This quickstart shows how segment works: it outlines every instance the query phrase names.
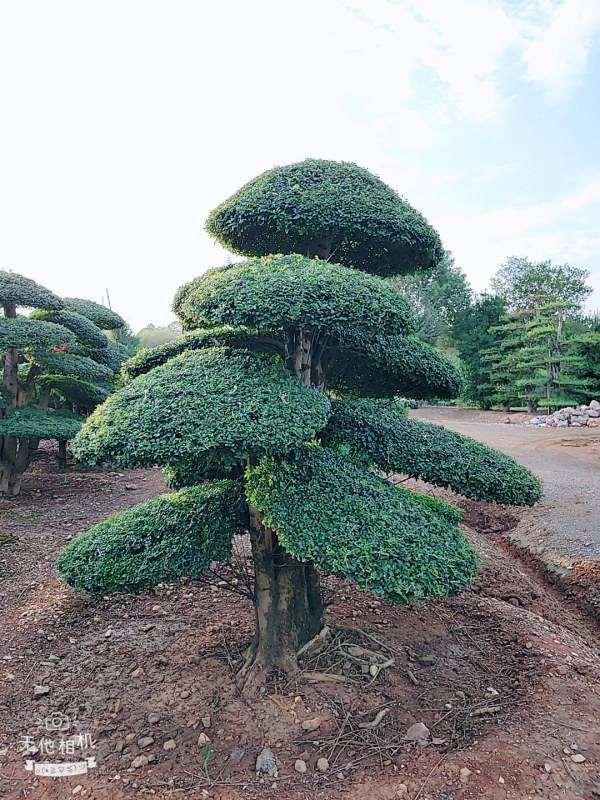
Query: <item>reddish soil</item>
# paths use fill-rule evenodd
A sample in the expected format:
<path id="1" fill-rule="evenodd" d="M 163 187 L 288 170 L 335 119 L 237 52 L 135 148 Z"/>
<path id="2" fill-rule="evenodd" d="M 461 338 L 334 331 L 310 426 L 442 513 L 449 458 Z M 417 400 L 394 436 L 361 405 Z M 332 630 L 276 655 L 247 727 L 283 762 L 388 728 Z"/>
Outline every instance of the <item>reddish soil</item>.
<path id="1" fill-rule="evenodd" d="M 324 653 L 308 661 L 293 682 L 274 674 L 256 699 L 243 696 L 234 675 L 252 631 L 252 610 L 246 599 L 200 582 L 184 582 L 135 597 L 120 595 L 90 607 L 57 580 L 51 565 L 64 541 L 105 516 L 163 491 L 161 472 L 154 470 L 124 474 L 86 472 L 73 467 L 61 474 L 47 455 L 32 468 L 20 498 L 0 505 L 0 798 L 181 798 L 318 800 L 450 800 L 600 797 L 600 655 L 597 631 L 586 615 L 495 542 L 513 519 L 513 511 L 478 503 L 468 511 L 469 533 L 481 553 L 482 567 L 477 583 L 460 597 L 415 608 L 393 607 L 340 581 L 327 580 L 328 621 L 334 637 Z M 58 711 L 68 716 L 66 735 L 91 733 L 94 746 L 73 756 L 19 753 L 24 736 L 61 738 L 46 731 L 45 719 Z M 86 775 L 64 778 L 38 777 L 25 769 L 25 760 L 58 762 L 82 759 L 82 754 L 95 757 L 97 764 Z M 255 757 L 268 746 L 278 758 L 278 777 L 256 777 Z M 403 739 L 408 726 L 422 721 L 432 733 L 425 746 Z M 367 673 L 370 661 L 394 660 L 376 676 Z M 317 718 L 320 727 L 307 734 L 301 722 Z M 315 769 L 318 757 L 327 757 L 329 769 L 322 774 Z M 376 728 L 360 727 L 386 710 Z M 306 774 L 294 770 L 297 758 L 308 763 Z M 132 763 L 141 754 L 151 760 L 136 769 Z M 35 700 L 34 686 L 50 690 Z M 322 680 L 324 672 L 337 680 Z"/>

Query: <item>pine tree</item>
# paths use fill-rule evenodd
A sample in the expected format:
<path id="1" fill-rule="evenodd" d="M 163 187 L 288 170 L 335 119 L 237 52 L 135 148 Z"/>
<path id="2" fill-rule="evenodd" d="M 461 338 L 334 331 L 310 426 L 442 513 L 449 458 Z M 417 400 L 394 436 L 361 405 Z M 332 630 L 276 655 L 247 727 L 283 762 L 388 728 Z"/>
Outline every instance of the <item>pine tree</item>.
<path id="1" fill-rule="evenodd" d="M 272 667 L 294 671 L 298 650 L 321 630 L 323 614 L 319 575 L 330 574 L 355 581 L 360 587 L 397 602 L 459 593 L 474 579 L 478 563 L 473 550 L 457 525 L 456 509 L 387 483 L 380 473 L 401 472 L 473 497 L 518 504 L 534 504 L 541 494 L 537 479 L 506 456 L 438 426 L 410 420 L 393 398 L 399 394 L 419 398 L 456 396 L 461 385 L 452 362 L 411 335 L 414 321 L 409 301 L 381 278 L 435 267 L 444 254 L 438 235 L 420 214 L 374 176 L 352 164 L 312 160 L 268 171 L 252 181 L 210 214 L 206 228 L 220 243 L 249 259 L 209 271 L 179 289 L 173 307 L 188 332 L 176 341 L 139 354 L 123 369 L 127 383 L 92 414 L 75 440 L 76 454 L 87 463 L 127 467 L 162 465 L 175 491 L 110 518 L 71 542 L 57 561 L 60 575 L 74 587 L 99 597 L 111 591 L 142 591 L 184 575 L 197 579 L 216 561 L 228 561 L 234 536 L 249 531 L 254 563 L 256 630 L 242 673 L 259 676 Z"/>
<path id="2" fill-rule="evenodd" d="M 66 454 L 66 442 L 74 437 L 81 425 L 83 416 L 104 400 L 113 388 L 112 376 L 125 358 L 116 344 L 111 342 L 100 328 L 117 328 L 124 324 L 119 316 L 90 301 L 73 298 L 63 300 L 30 279 L 12 272 L 0 271 L 0 356 L 3 362 L 3 380 L 0 401 L 0 495 L 14 497 L 19 493 L 23 476 L 41 439 L 58 439 L 62 460 Z M 16 310 L 25 308 L 37 309 L 28 317 L 19 315 Z"/>
<path id="3" fill-rule="evenodd" d="M 458 353 L 464 365 L 466 376 L 465 396 L 468 400 L 477 404 L 480 408 L 487 409 L 491 408 L 495 401 L 494 388 L 490 373 L 490 363 L 485 357 L 499 342 L 497 327 L 507 311 L 505 303 L 500 297 L 482 294 L 458 316 L 453 327 L 453 335 L 458 344 Z"/>

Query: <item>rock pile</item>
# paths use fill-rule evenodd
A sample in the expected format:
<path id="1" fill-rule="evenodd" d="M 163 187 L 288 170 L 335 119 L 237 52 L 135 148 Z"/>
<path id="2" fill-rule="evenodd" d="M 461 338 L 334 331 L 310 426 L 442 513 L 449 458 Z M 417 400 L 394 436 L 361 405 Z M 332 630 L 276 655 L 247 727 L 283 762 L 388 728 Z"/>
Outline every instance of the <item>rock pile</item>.
<path id="1" fill-rule="evenodd" d="M 538 427 L 552 427 L 556 428 L 575 427 L 600 427 L 600 402 L 597 400 L 592 400 L 589 405 L 581 405 L 575 408 L 571 407 L 567 407 L 556 411 L 549 415 L 540 415 L 531 418 L 526 424 Z"/>

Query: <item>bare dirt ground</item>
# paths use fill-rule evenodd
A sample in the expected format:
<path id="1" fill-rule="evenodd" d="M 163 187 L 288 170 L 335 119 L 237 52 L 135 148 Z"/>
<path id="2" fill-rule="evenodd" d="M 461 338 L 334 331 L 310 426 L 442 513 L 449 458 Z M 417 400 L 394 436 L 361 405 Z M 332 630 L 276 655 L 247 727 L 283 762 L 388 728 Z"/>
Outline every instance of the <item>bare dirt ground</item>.
<path id="1" fill-rule="evenodd" d="M 600 652 L 595 624 L 532 570 L 497 545 L 496 538 L 513 523 L 513 510 L 471 504 L 467 520 L 480 531 L 468 530 L 481 554 L 482 569 L 476 585 L 460 597 L 417 608 L 393 607 L 340 581 L 326 582 L 333 641 L 324 653 L 308 662 L 293 682 L 275 674 L 253 702 L 239 692 L 234 672 L 252 632 L 252 609 L 244 599 L 199 582 L 184 582 L 138 596 L 117 596 L 90 607 L 57 580 L 52 569 L 55 555 L 68 538 L 109 514 L 161 492 L 162 476 L 156 469 L 123 474 L 86 472 L 73 467 L 61 474 L 47 456 L 34 466 L 19 500 L 0 503 L 0 797 L 12 798 L 214 798 L 218 800 L 335 800 L 451 800 L 547 798 L 551 800 L 600 798 Z M 48 717 L 63 713 L 65 736 L 81 736 L 75 756 L 22 752 L 25 743 L 59 736 L 47 731 Z M 40 777 L 25 769 L 26 761 L 71 761 L 93 755 L 97 764 L 85 775 L 61 778 Z M 278 759 L 278 776 L 255 776 L 255 759 L 268 746 Z M 406 730 L 418 721 L 431 731 L 426 745 L 405 740 Z M 373 676 L 368 663 L 394 662 Z M 315 769 L 319 757 L 329 760 L 325 773 Z M 297 758 L 307 763 L 304 774 L 294 770 Z"/>

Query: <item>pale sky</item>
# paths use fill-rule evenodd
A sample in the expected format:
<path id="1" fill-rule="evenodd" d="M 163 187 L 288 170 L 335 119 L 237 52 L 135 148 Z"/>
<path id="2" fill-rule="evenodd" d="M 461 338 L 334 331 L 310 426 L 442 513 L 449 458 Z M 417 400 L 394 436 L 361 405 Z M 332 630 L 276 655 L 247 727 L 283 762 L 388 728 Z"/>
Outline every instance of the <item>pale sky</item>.
<path id="1" fill-rule="evenodd" d="M 354 161 L 379 175 L 426 215 L 478 291 L 509 255 L 568 262 L 591 270 L 595 294 L 589 306 L 600 309 L 600 0 L 218 0 L 0 0 L 0 266 L 32 277 L 59 294 L 101 299 L 108 287 L 113 306 L 136 330 L 148 323 L 162 324 L 171 320 L 170 303 L 178 286 L 228 257 L 202 230 L 208 211 L 257 174 L 270 167 L 312 157 Z"/>

